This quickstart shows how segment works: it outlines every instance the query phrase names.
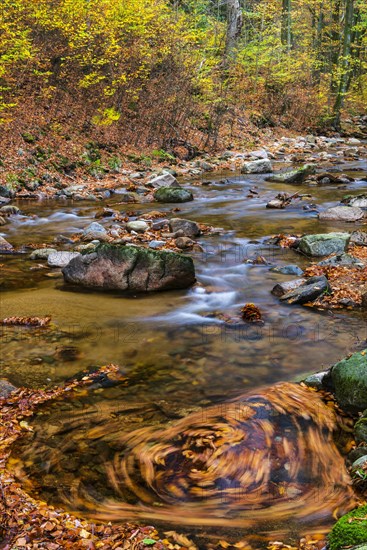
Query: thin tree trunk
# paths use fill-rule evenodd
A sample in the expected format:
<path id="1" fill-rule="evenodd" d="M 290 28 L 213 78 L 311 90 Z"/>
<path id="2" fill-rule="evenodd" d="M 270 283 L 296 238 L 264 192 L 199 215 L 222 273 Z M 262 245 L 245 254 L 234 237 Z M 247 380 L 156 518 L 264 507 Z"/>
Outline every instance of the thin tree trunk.
<path id="1" fill-rule="evenodd" d="M 334 124 L 336 128 L 340 128 L 340 122 L 341 110 L 344 104 L 345 98 L 350 80 L 351 62 L 352 36 L 352 32 L 354 20 L 354 0 L 346 0 L 345 9 L 342 56 L 341 54 L 339 69 L 341 73 L 340 76 L 338 89 L 333 111 L 334 119 Z"/>
<path id="2" fill-rule="evenodd" d="M 291 9 L 291 0 L 282 0 L 282 13 L 281 36 L 281 41 L 284 46 L 286 46 L 288 52 L 292 49 L 292 32 Z"/>
<path id="3" fill-rule="evenodd" d="M 241 34 L 243 23 L 242 11 L 239 0 L 227 0 L 227 30 L 225 52 L 226 57 L 235 57 L 235 51 L 237 44 L 239 38 Z"/>

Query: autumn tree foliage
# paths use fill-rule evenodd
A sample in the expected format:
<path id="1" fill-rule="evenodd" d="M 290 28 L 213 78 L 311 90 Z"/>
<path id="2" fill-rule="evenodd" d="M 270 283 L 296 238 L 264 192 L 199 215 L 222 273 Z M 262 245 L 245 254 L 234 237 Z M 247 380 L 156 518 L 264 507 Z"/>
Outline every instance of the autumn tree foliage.
<path id="1" fill-rule="evenodd" d="M 340 126 L 343 110 L 358 114 L 366 107 L 366 54 L 367 0 L 158 0 L 2 0 L 0 15 L 0 120 L 2 129 L 7 137 L 37 128 L 41 132 L 67 139 L 77 131 L 80 135 L 108 136 L 108 140 L 140 146 L 163 146 L 169 142 L 194 142 L 201 147 L 216 146 L 221 128 L 227 127 L 230 135 L 240 134 L 242 126 L 250 122 L 258 126 L 282 125 L 301 130 L 324 125 Z"/>

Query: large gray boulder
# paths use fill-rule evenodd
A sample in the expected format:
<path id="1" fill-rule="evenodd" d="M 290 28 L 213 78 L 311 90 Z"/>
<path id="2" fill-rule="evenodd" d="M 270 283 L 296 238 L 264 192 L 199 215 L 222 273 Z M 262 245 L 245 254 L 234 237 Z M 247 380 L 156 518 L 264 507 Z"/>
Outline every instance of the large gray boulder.
<path id="1" fill-rule="evenodd" d="M 307 177 L 316 172 L 315 166 L 307 164 L 298 169 L 289 170 L 275 174 L 267 178 L 267 181 L 292 184 L 293 183 L 302 183 Z"/>
<path id="2" fill-rule="evenodd" d="M 322 212 L 320 212 L 318 216 L 320 220 L 327 221 L 335 221 L 354 222 L 360 220 L 364 217 L 365 213 L 362 209 L 358 207 L 346 206 L 337 206 L 326 209 Z"/>
<path id="3" fill-rule="evenodd" d="M 309 256 L 326 256 L 334 253 L 337 254 L 343 253 L 346 249 L 348 245 L 350 237 L 349 233 L 335 232 L 323 234 L 308 235 L 300 239 L 299 246 L 299 250 L 303 253 Z"/>
<path id="4" fill-rule="evenodd" d="M 107 244 L 100 244 L 94 253 L 80 255 L 69 263 L 62 271 L 66 282 L 90 288 L 109 290 L 118 290 L 138 292 L 145 292 L 187 288 L 195 283 L 195 271 L 192 258 L 172 252 L 147 249 L 138 247 Z"/>
<path id="5" fill-rule="evenodd" d="M 161 187 L 154 192 L 154 197 L 158 202 L 167 203 L 179 203 L 188 202 L 193 200 L 193 196 L 191 192 L 187 190 L 180 187 Z"/>
<path id="6" fill-rule="evenodd" d="M 177 231 L 182 231 L 182 236 L 191 238 L 199 236 L 201 232 L 199 225 L 196 222 L 184 219 L 178 218 L 172 218 L 169 222 L 170 231 L 174 233 L 179 232 Z"/>
<path id="7" fill-rule="evenodd" d="M 270 160 L 268 159 L 261 159 L 253 161 L 245 162 L 242 167 L 241 172 L 244 173 L 268 173 L 273 171 L 272 165 Z"/>
<path id="8" fill-rule="evenodd" d="M 340 406 L 345 410 L 355 413 L 364 411 L 367 407 L 367 350 L 354 354 L 350 357 L 341 361 L 333 366 L 331 373 L 334 394 Z"/>

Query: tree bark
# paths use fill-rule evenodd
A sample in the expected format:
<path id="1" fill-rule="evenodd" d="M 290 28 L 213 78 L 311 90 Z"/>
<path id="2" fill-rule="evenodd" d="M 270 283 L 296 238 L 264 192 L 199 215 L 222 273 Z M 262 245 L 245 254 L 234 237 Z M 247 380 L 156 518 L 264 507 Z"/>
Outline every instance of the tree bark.
<path id="1" fill-rule="evenodd" d="M 340 75 L 338 89 L 333 111 L 334 119 L 334 126 L 339 129 L 340 125 L 341 110 L 344 104 L 346 94 L 348 90 L 350 80 L 351 64 L 352 38 L 352 33 L 354 18 L 354 0 L 346 0 L 345 7 L 342 54 L 339 61 L 339 67 Z"/>
<path id="2" fill-rule="evenodd" d="M 239 38 L 241 34 L 243 23 L 242 11 L 239 0 L 227 0 L 227 30 L 225 51 L 226 57 L 234 57 L 237 44 Z"/>
<path id="3" fill-rule="evenodd" d="M 287 47 L 287 51 L 290 51 L 292 47 L 292 33 L 291 10 L 291 0 L 282 0 L 282 13 L 281 36 L 281 41 L 283 45 Z"/>

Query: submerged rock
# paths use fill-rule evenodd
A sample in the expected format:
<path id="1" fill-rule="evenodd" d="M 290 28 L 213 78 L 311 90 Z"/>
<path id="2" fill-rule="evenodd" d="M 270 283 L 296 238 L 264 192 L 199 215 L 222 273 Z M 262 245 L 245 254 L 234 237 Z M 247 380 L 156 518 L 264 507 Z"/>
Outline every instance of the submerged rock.
<path id="1" fill-rule="evenodd" d="M 346 249 L 348 245 L 350 237 L 349 233 L 345 233 L 331 232 L 333 233 L 308 235 L 300 239 L 299 246 L 299 250 L 303 253 L 309 256 L 326 256 L 335 253 L 343 253 Z"/>
<path id="2" fill-rule="evenodd" d="M 154 250 L 130 246 L 124 246 L 105 244 L 100 244 L 94 253 L 81 255 L 73 259 L 62 271 L 66 282 L 91 288 L 110 290 L 119 290 L 145 292 L 186 288 L 195 283 L 195 271 L 193 261 L 190 257 L 171 252 Z"/>
<path id="3" fill-rule="evenodd" d="M 179 203 L 188 202 L 193 200 L 193 196 L 191 192 L 185 189 L 178 187 L 161 187 L 154 192 L 154 197 L 158 202 L 167 203 Z"/>
<path id="4" fill-rule="evenodd" d="M 354 354 L 350 357 L 341 361 L 333 366 L 331 372 L 333 388 L 336 398 L 340 406 L 347 411 L 355 413 L 364 411 L 367 407 L 367 359 L 366 350 Z"/>
<path id="5" fill-rule="evenodd" d="M 241 172 L 244 173 L 268 173 L 273 171 L 272 164 L 270 160 L 268 159 L 261 159 L 253 161 L 245 162 L 242 167 Z"/>
<path id="6" fill-rule="evenodd" d="M 354 222 L 362 219 L 365 215 L 364 211 L 357 207 L 349 206 L 335 206 L 337 207 L 332 207 L 322 212 L 318 216 L 320 220 L 329 221 L 337 221 Z"/>
<path id="7" fill-rule="evenodd" d="M 298 169 L 292 170 L 287 170 L 287 171 L 275 174 L 267 178 L 267 181 L 283 183 L 302 183 L 306 178 L 312 174 L 314 174 L 316 170 L 314 166 L 309 164 L 307 164 Z"/>

